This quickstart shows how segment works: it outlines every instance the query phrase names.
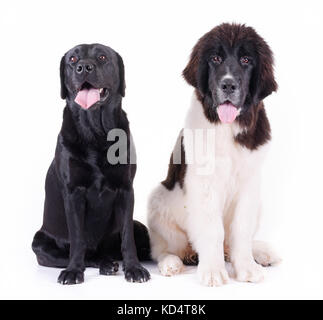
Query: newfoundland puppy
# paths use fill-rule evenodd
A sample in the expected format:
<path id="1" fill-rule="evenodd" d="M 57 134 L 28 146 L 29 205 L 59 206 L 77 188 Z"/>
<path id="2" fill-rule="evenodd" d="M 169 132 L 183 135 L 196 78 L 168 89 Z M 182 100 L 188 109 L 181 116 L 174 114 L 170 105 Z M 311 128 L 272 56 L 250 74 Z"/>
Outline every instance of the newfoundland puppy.
<path id="1" fill-rule="evenodd" d="M 267 244 L 253 240 L 261 208 L 260 199 L 260 170 L 270 138 L 270 128 L 264 107 L 263 100 L 278 88 L 273 75 L 273 56 L 269 47 L 253 28 L 236 24 L 222 24 L 204 35 L 194 47 L 188 64 L 183 73 L 184 78 L 194 89 L 191 105 L 187 115 L 184 127 L 180 134 L 171 157 L 167 178 L 151 194 L 148 206 L 148 215 L 152 257 L 157 261 L 161 275 L 170 276 L 181 272 L 184 264 L 198 264 L 197 272 L 200 283 L 207 286 L 217 286 L 226 283 L 229 279 L 225 264 L 225 259 L 232 262 L 237 281 L 256 282 L 263 280 L 263 266 L 268 266 L 276 263 L 280 260 Z"/>
<path id="2" fill-rule="evenodd" d="M 114 261 L 123 259 L 123 268 L 127 281 L 144 282 L 150 278 L 148 271 L 141 266 L 138 259 L 149 258 L 149 240 L 147 228 L 138 222 L 133 222 L 134 195 L 133 182 L 137 166 L 130 161 L 131 136 L 127 117 L 121 106 L 122 98 L 125 93 L 124 66 L 119 54 L 110 48 L 99 44 L 76 46 L 63 56 L 60 67 L 61 85 L 61 97 L 66 100 L 62 127 L 58 137 L 55 155 L 47 174 L 45 186 L 46 194 L 42 229 L 35 234 L 32 246 L 39 264 L 43 266 L 65 268 L 59 275 L 58 282 L 62 284 L 74 284 L 83 282 L 85 266 L 100 268 L 100 274 L 108 275 L 118 272 L 118 263 Z M 115 142 L 107 138 L 110 131 L 116 129 L 121 130 L 126 138 L 126 161 L 122 163 L 109 161 L 108 150 Z"/>

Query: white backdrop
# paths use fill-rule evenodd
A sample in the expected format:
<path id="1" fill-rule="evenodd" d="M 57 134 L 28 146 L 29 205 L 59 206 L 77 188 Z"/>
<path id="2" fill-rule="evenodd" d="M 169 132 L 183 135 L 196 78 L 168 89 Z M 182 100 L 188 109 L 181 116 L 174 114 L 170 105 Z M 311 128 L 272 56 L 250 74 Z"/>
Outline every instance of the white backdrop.
<path id="1" fill-rule="evenodd" d="M 0 5 L 0 57 L 1 119 L 0 132 L 1 146 L 0 185 L 1 189 L 0 216 L 0 298 L 89 298 L 168 299 L 311 298 L 322 298 L 323 227 L 322 188 L 322 118 L 323 114 L 322 91 L 322 63 L 323 1 L 261 1 L 257 0 L 241 1 L 130 1 L 30 1 L 2 1 Z M 189 105 L 192 91 L 180 75 L 198 38 L 221 22 L 241 22 L 254 27 L 267 41 L 275 54 L 277 80 L 280 91 L 264 100 L 273 131 L 272 146 L 264 168 L 264 219 L 258 238 L 271 241 L 282 255 L 283 262 L 280 266 L 266 270 L 266 281 L 261 284 L 243 284 L 233 281 L 222 288 L 204 288 L 198 284 L 194 267 L 188 268 L 185 274 L 170 278 L 161 278 L 154 263 L 147 264 L 153 279 L 145 284 L 130 284 L 125 281 L 122 273 L 112 277 L 98 276 L 98 269 L 86 269 L 85 284 L 67 287 L 56 283 L 59 270 L 39 267 L 31 248 L 32 235 L 41 227 L 45 175 L 53 156 L 57 137 L 61 124 L 64 104 L 59 95 L 59 62 L 62 55 L 76 44 L 97 42 L 111 46 L 121 54 L 125 64 L 127 89 L 123 105 L 129 117 L 138 155 L 138 168 L 135 184 L 136 201 L 135 218 L 145 222 L 147 197 L 151 189 L 166 176 L 169 156 Z"/>

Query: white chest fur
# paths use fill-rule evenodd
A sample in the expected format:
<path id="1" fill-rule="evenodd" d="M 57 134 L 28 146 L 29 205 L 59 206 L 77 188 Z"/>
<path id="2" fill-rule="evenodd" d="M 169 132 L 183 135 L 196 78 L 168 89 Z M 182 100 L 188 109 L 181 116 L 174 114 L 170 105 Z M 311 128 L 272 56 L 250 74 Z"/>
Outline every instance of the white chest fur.
<path id="1" fill-rule="evenodd" d="M 260 205 L 260 170 L 267 144 L 255 150 L 250 150 L 235 142 L 235 137 L 244 129 L 235 123 L 230 125 L 216 124 L 209 122 L 204 114 L 202 106 L 194 95 L 185 123 L 183 145 L 185 150 L 186 170 L 184 180 L 184 189 L 177 183 L 171 191 L 161 184 L 153 191 L 150 197 L 148 208 L 148 220 L 152 252 L 152 257 L 157 260 L 161 273 L 168 276 L 181 272 L 183 268 L 183 258 L 192 251 L 191 247 L 197 252 L 199 257 L 198 276 L 201 283 L 210 286 L 223 284 L 228 281 L 228 276 L 224 262 L 224 249 L 233 264 L 238 280 L 256 282 L 260 281 L 263 277 L 261 267 L 254 262 L 266 265 L 276 263 L 280 260 L 265 244 L 253 241 L 253 236 L 257 228 Z M 176 154 L 180 154 L 179 150 L 177 143 Z"/>
<path id="2" fill-rule="evenodd" d="M 184 145 L 187 164 L 187 170 L 185 180 L 185 186 L 192 189 L 195 186 L 204 190 L 204 195 L 217 193 L 220 202 L 221 212 L 237 196 L 239 195 L 240 189 L 244 187 L 247 182 L 260 176 L 260 170 L 267 147 L 263 146 L 256 150 L 250 150 L 236 142 L 234 138 L 245 129 L 234 123 L 232 124 L 212 123 L 205 117 L 201 103 L 194 96 L 186 120 L 184 132 Z"/>

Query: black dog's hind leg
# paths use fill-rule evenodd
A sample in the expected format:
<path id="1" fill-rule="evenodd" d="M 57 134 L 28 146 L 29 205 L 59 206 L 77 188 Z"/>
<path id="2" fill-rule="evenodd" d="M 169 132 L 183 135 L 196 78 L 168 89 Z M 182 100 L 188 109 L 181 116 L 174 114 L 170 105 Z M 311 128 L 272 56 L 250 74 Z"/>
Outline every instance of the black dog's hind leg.
<path id="1" fill-rule="evenodd" d="M 113 261 L 113 259 L 109 257 L 105 257 L 101 262 L 99 268 L 99 273 L 102 275 L 113 275 L 117 273 L 119 269 L 119 265 L 117 262 Z"/>
<path id="2" fill-rule="evenodd" d="M 117 273 L 119 269 L 119 264 L 115 260 L 122 260 L 120 245 L 120 234 L 116 233 L 112 235 L 107 232 L 105 236 L 100 244 L 97 250 L 97 256 L 99 259 L 99 273 L 102 275 L 113 275 Z"/>
<path id="3" fill-rule="evenodd" d="M 59 242 L 42 230 L 39 230 L 35 235 L 32 244 L 32 248 L 37 258 L 39 265 L 47 267 L 62 268 L 66 268 L 69 263 L 69 257 L 70 247 L 68 243 L 64 241 Z M 102 265 L 103 259 L 100 253 L 94 252 L 87 252 L 85 256 L 85 267 L 90 267 L 97 268 Z"/>
<path id="4" fill-rule="evenodd" d="M 118 198 L 116 202 L 116 216 L 122 217 L 122 223 L 123 223 L 121 231 L 121 251 L 123 258 L 123 268 L 125 275 L 126 281 L 137 282 L 144 282 L 150 280 L 150 275 L 148 271 L 140 264 L 138 259 L 134 237 L 133 215 L 134 201 L 134 194 L 133 189 L 129 190 L 119 190 L 118 194 Z"/>
<path id="5" fill-rule="evenodd" d="M 67 267 L 69 260 L 69 249 L 64 246 L 59 247 L 54 239 L 45 233 L 44 231 L 40 230 L 35 235 L 32 244 L 32 248 L 37 258 L 39 265 L 49 267 L 54 267 L 63 268 Z"/>
<path id="6" fill-rule="evenodd" d="M 149 235 L 147 227 L 138 221 L 134 220 L 133 225 L 134 223 L 134 235 L 137 252 L 137 254 L 139 261 L 150 261 L 152 260 L 151 256 L 151 252 Z"/>
<path id="7" fill-rule="evenodd" d="M 85 258 L 86 246 L 84 234 L 85 203 L 85 195 L 86 189 L 83 187 L 77 187 L 72 192 L 66 192 L 64 201 L 65 207 L 66 218 L 69 234 L 70 246 L 69 263 L 66 269 L 62 271 L 57 281 L 62 284 L 75 284 L 84 282 Z"/>

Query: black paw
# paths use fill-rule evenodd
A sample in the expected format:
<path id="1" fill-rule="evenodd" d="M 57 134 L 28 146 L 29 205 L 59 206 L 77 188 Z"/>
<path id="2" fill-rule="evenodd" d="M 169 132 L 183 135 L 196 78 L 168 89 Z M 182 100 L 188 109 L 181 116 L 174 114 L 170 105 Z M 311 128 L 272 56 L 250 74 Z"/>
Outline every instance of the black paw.
<path id="1" fill-rule="evenodd" d="M 79 270 L 63 270 L 60 274 L 58 278 L 58 283 L 65 285 L 65 284 L 69 285 L 74 284 L 78 284 L 84 282 L 84 272 Z"/>
<path id="2" fill-rule="evenodd" d="M 110 262 L 105 262 L 100 265 L 99 273 L 102 275 L 112 275 L 117 273 L 119 268 L 119 264 L 116 262 L 108 261 Z"/>
<path id="3" fill-rule="evenodd" d="M 137 265 L 135 266 L 125 267 L 124 270 L 126 280 L 130 282 L 138 282 L 140 283 L 148 281 L 150 279 L 150 275 L 148 271 L 143 267 L 141 265 Z"/>

